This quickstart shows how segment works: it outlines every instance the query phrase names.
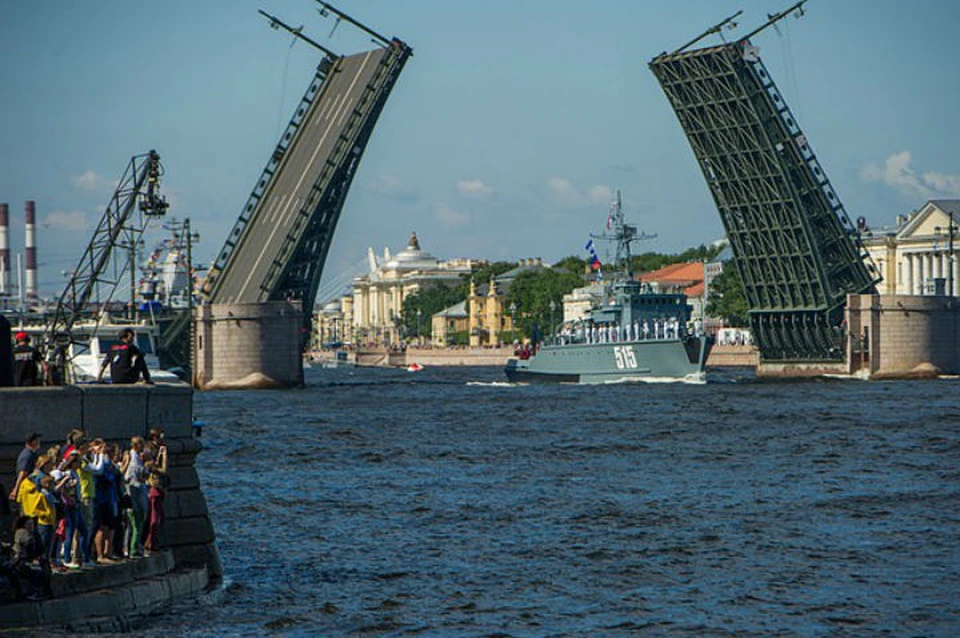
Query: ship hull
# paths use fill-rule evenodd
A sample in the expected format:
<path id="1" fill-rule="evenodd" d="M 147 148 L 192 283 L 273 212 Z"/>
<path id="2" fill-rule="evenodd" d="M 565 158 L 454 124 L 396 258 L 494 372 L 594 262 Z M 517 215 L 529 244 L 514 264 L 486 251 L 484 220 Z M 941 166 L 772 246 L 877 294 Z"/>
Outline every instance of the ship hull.
<path id="1" fill-rule="evenodd" d="M 705 336 L 685 339 L 640 340 L 615 343 L 543 345 L 531 359 L 509 359 L 504 372 L 511 383 L 613 383 L 635 381 L 680 381 L 701 382 L 705 380 L 705 365 L 709 344 Z"/>

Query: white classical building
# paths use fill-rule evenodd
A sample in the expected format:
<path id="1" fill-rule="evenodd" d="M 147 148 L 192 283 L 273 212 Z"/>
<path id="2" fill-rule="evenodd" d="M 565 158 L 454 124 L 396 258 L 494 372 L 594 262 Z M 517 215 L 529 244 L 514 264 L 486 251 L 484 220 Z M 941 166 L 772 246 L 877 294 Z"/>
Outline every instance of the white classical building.
<path id="1" fill-rule="evenodd" d="M 960 200 L 930 200 L 918 210 L 907 216 L 899 216 L 895 226 L 864 231 L 864 245 L 883 279 L 877 290 L 882 294 L 917 295 L 950 295 L 957 296 L 960 291 L 960 261 L 955 254 L 960 248 Z"/>
<path id="2" fill-rule="evenodd" d="M 459 284 L 461 275 L 468 275 L 476 261 L 468 259 L 441 260 L 421 249 L 417 236 L 413 232 L 405 249 L 394 255 L 385 247 L 382 258 L 377 257 L 372 248 L 368 249 L 369 273 L 353 280 L 353 300 L 352 317 L 354 337 L 357 343 L 393 344 L 400 341 L 398 326 L 405 297 L 415 292 L 428 282 L 442 282 L 454 285 Z M 424 322 L 430 322 L 430 317 L 423 317 Z"/>

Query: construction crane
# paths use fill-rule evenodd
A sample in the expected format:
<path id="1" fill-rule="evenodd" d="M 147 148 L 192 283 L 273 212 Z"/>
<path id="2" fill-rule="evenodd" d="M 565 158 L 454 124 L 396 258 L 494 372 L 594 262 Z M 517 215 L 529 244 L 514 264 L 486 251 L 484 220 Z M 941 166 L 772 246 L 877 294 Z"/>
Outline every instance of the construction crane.
<path id="1" fill-rule="evenodd" d="M 164 216 L 169 205 L 159 191 L 160 181 L 163 171 L 159 155 L 154 149 L 146 153 L 132 157 L 90 241 L 59 298 L 52 318 L 46 327 L 43 344 L 55 384 L 63 383 L 66 379 L 67 352 L 70 344 L 74 342 L 71 329 L 81 316 L 91 314 L 88 305 L 96 292 L 96 299 L 110 299 L 124 274 L 129 269 L 132 289 L 135 285 L 135 272 L 131 257 L 150 219 Z M 117 249 L 128 252 L 119 255 Z"/>

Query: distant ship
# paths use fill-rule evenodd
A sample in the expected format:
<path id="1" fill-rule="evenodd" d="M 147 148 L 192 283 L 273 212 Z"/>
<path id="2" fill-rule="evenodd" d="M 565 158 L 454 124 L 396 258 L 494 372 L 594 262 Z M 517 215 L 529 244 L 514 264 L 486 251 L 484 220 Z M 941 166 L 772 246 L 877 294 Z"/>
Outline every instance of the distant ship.
<path id="1" fill-rule="evenodd" d="M 510 382 L 608 383 L 657 380 L 699 382 L 705 381 L 705 366 L 711 343 L 710 339 L 691 326 L 691 310 L 685 295 L 654 292 L 650 286 L 634 279 L 631 270 L 630 242 L 648 237 L 638 235 L 636 227 L 625 224 L 619 191 L 610 218 L 611 234 L 594 237 L 616 242 L 617 250 L 612 281 L 604 286 L 602 298 L 582 319 L 565 323 L 549 343 L 540 344 L 532 353 L 522 351 L 506 362 L 505 373 Z"/>

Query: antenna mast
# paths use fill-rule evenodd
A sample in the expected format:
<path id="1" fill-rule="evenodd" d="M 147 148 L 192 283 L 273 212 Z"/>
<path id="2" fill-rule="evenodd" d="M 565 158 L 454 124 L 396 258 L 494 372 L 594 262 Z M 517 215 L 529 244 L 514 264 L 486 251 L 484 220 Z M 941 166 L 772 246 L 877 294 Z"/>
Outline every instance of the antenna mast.
<path id="1" fill-rule="evenodd" d="M 794 11 L 799 9 L 799 13 L 798 17 L 804 15 L 802 6 L 808 0 L 800 0 L 789 8 L 776 14 L 770 15 L 768 13 L 768 21 L 739 40 L 742 42 L 748 40 L 753 36 L 779 21 Z"/>
<path id="2" fill-rule="evenodd" d="M 328 57 L 335 58 L 339 57 L 337 54 L 310 38 L 302 34 L 303 27 L 295 28 L 291 27 L 275 17 L 262 10 L 257 10 L 260 14 L 269 19 L 271 23 L 271 27 L 276 28 L 281 27 L 295 36 L 301 39 L 325 53 Z"/>
<path id="3" fill-rule="evenodd" d="M 327 2 L 320 0 L 315 0 L 321 5 L 320 14 L 325 17 L 328 11 L 334 13 L 338 18 L 346 21 L 362 30 L 386 46 L 391 46 L 392 41 L 336 8 Z"/>
<path id="4" fill-rule="evenodd" d="M 631 243 L 635 241 L 657 238 L 657 234 L 648 234 L 644 232 L 639 232 L 636 226 L 626 224 L 622 208 L 621 192 L 618 188 L 616 201 L 612 205 L 611 217 L 612 225 L 612 234 L 591 234 L 591 238 L 616 242 L 615 269 L 624 271 L 629 279 L 633 279 L 633 269 L 631 249 Z"/>
<path id="5" fill-rule="evenodd" d="M 679 53 L 711 34 L 720 33 L 722 28 L 743 13 L 743 11 L 739 10 L 719 23 L 711 27 L 692 40 L 675 50 L 671 55 Z M 734 28 L 737 23 L 733 23 L 730 28 Z"/>

